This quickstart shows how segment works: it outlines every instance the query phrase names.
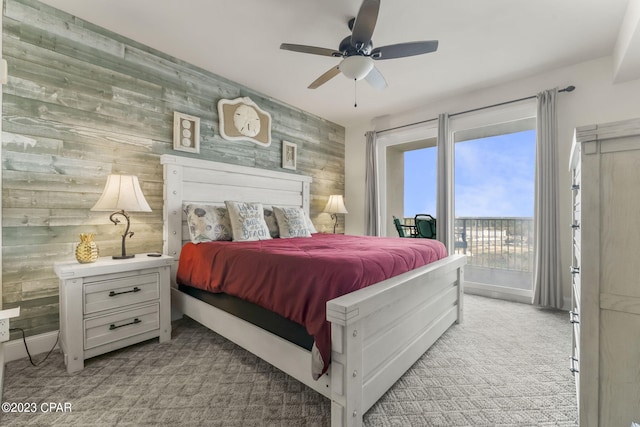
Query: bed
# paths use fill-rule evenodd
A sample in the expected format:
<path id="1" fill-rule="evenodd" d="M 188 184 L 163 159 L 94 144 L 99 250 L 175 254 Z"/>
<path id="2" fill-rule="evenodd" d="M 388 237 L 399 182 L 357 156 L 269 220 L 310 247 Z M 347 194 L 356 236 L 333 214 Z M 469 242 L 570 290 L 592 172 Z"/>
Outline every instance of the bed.
<path id="1" fill-rule="evenodd" d="M 300 207 L 309 212 L 309 189 L 311 178 L 301 175 L 201 160 L 164 154 L 161 159 L 164 169 L 164 253 L 176 258 L 172 270 L 172 304 L 173 318 L 186 315 L 258 356 L 331 400 L 331 426 L 361 426 L 363 415 L 452 324 L 462 321 L 464 256 L 453 255 L 331 300 L 326 303 L 326 319 L 330 322 L 331 362 L 327 372 L 316 380 L 312 376 L 309 350 L 257 325 L 210 304 L 178 288 L 176 273 L 182 248 L 189 238 L 182 207 L 187 203 L 223 204 L 225 200 L 251 201 L 272 205 Z"/>

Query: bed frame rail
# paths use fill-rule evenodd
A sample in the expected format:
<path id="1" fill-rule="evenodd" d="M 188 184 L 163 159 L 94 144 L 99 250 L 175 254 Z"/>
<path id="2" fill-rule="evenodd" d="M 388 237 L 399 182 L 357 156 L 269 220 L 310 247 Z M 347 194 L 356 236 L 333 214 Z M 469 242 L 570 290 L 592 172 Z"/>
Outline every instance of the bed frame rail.
<path id="1" fill-rule="evenodd" d="M 439 261 L 341 297 L 327 302 L 327 318 L 332 324 L 332 355 L 331 376 L 332 426 L 362 426 L 362 416 L 428 349 L 452 324 L 462 320 L 463 267 L 466 261 L 464 255 L 453 255 Z"/>

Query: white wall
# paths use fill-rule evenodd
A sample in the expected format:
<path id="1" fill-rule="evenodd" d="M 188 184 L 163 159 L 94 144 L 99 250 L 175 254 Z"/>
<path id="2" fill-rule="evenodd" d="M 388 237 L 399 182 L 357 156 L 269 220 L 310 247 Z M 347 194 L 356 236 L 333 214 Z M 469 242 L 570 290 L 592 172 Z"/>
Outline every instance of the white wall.
<path id="1" fill-rule="evenodd" d="M 540 74 L 534 77 L 506 83 L 489 89 L 473 92 L 452 94 L 450 98 L 435 102 L 418 111 L 411 111 L 378 119 L 370 124 L 358 124 L 346 128 L 345 166 L 345 196 L 348 201 L 350 214 L 346 216 L 346 234 L 364 234 L 364 221 L 365 131 L 373 129 L 378 130 L 437 117 L 439 113 L 454 113 L 536 94 L 545 89 L 556 87 L 561 88 L 571 85 L 577 86 L 573 93 L 562 93 L 558 95 L 559 174 L 561 195 L 561 224 L 566 226 L 566 230 L 560 237 L 562 254 L 561 265 L 562 271 L 568 271 L 571 260 L 570 243 L 571 204 L 569 163 L 569 155 L 575 127 L 640 117 L 640 80 L 613 85 L 613 58 L 607 57 Z M 564 283 L 565 307 L 570 304 L 570 279 L 567 273 Z"/>
<path id="2" fill-rule="evenodd" d="M 365 200 L 364 196 L 365 184 L 365 161 L 366 147 L 365 132 L 371 129 L 370 124 L 359 124 L 361 125 L 345 127 L 345 204 L 349 214 L 345 215 L 345 233 L 349 234 L 364 235 L 364 206 Z"/>

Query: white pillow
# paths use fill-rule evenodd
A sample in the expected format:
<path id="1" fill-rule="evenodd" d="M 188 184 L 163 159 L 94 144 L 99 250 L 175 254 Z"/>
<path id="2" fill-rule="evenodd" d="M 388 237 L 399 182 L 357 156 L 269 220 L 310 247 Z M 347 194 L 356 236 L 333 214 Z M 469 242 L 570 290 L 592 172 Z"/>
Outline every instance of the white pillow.
<path id="1" fill-rule="evenodd" d="M 233 237 L 233 241 L 246 241 L 267 240 L 272 238 L 264 218 L 264 211 L 261 203 L 253 203 L 229 201 L 224 201 L 229 214 Z"/>
<path id="2" fill-rule="evenodd" d="M 280 237 L 279 234 L 279 230 L 276 218 L 273 210 L 268 208 L 264 208 L 264 218 L 272 238 L 276 238 Z"/>
<path id="3" fill-rule="evenodd" d="M 232 238 L 232 228 L 226 208 L 221 206 L 194 204 L 189 204 L 183 207 L 187 220 L 191 241 L 197 243 L 211 241 L 230 241 Z"/>
<path id="4" fill-rule="evenodd" d="M 273 210 L 278 224 L 279 232 L 281 238 L 306 237 L 311 237 L 310 231 L 307 225 L 307 216 L 302 208 L 292 207 L 275 207 L 274 205 Z"/>

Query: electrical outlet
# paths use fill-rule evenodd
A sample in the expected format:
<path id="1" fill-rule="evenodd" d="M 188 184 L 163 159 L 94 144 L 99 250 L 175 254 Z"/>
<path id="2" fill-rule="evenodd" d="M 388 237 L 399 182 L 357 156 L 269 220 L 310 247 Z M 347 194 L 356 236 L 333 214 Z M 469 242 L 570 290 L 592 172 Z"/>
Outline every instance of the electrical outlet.
<path id="1" fill-rule="evenodd" d="M 9 319 L 0 319 L 0 342 L 4 342 L 9 340 L 9 335 L 10 337 L 9 330 Z"/>

